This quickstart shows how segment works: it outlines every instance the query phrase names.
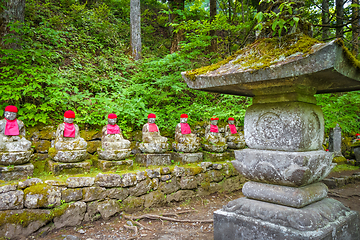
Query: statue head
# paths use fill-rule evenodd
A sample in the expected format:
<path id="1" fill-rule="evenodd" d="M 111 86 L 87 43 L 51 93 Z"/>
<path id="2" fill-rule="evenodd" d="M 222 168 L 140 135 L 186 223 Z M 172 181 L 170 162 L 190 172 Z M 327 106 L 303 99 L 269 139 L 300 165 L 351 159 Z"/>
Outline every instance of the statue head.
<path id="1" fill-rule="evenodd" d="M 188 115 L 186 114 L 181 114 L 180 119 L 180 123 L 187 123 L 188 117 Z"/>
<path id="2" fill-rule="evenodd" d="M 69 110 L 65 112 L 64 115 L 64 122 L 67 123 L 72 124 L 74 122 L 75 114 L 73 111 Z"/>
<path id="3" fill-rule="evenodd" d="M 211 125 L 217 125 L 217 124 L 219 120 L 220 119 L 214 116 L 211 118 Z"/>
<path id="4" fill-rule="evenodd" d="M 231 117 L 229 117 L 228 120 L 228 124 L 233 125 L 235 124 L 235 119 Z"/>
<path id="5" fill-rule="evenodd" d="M 4 117 L 9 120 L 11 120 L 11 121 L 16 119 L 18 110 L 16 106 L 10 105 L 6 107 L 4 113 Z"/>
<path id="6" fill-rule="evenodd" d="M 111 125 L 116 125 L 117 119 L 117 115 L 113 113 L 112 113 L 108 115 L 108 124 Z"/>
<path id="7" fill-rule="evenodd" d="M 155 123 L 156 115 L 152 113 L 148 115 L 148 123 L 152 123 L 150 124 Z"/>

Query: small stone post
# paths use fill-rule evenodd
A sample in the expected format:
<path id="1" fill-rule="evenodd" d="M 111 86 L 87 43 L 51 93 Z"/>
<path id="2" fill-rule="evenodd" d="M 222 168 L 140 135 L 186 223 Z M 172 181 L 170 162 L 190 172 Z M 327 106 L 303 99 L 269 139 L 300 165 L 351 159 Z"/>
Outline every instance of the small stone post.
<path id="1" fill-rule="evenodd" d="M 342 155 L 341 148 L 342 140 L 341 129 L 339 125 L 337 123 L 336 127 L 330 130 L 329 139 L 329 151 L 334 153 L 333 163 L 345 163 L 347 162 L 346 158 Z"/>

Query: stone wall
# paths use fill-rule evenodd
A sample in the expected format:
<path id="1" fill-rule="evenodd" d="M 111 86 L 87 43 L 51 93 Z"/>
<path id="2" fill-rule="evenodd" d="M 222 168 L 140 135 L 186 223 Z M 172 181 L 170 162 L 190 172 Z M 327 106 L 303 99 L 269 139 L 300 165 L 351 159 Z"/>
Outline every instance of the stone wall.
<path id="1" fill-rule="evenodd" d="M 147 208 L 185 200 L 198 196 L 204 196 L 212 193 L 225 191 L 229 192 L 241 189 L 246 179 L 235 170 L 230 162 L 220 163 L 203 162 L 194 167 L 180 167 L 176 166 L 156 168 L 121 175 L 115 174 L 99 174 L 94 177 L 68 177 L 66 181 L 50 180 L 43 181 L 37 178 L 32 178 L 14 184 L 0 186 L 0 235 L 9 238 L 15 238 L 21 236 L 26 236 L 38 230 L 49 223 L 53 223 L 55 228 L 79 225 L 83 222 L 96 220 L 100 218 L 107 219 L 116 214 L 123 211 L 130 212 Z"/>

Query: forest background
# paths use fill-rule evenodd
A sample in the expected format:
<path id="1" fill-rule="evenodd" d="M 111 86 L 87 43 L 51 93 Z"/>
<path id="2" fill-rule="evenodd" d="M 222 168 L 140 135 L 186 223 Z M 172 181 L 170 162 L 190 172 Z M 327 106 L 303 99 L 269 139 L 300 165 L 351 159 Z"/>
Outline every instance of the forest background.
<path id="1" fill-rule="evenodd" d="M 291 8 L 292 2 L 287 0 L 283 11 L 295 11 L 291 19 L 282 18 L 277 12 L 268 11 L 268 5 L 275 1 L 266 1 L 260 4 L 259 0 L 141 0 L 141 24 L 142 58 L 136 61 L 131 57 L 130 34 L 130 0 L 0 0 L 0 115 L 7 104 L 16 105 L 19 109 L 19 119 L 24 121 L 27 126 L 46 125 L 54 125 L 62 122 L 63 112 L 69 109 L 76 111 L 76 122 L 84 129 L 98 128 L 106 124 L 106 114 L 113 112 L 118 115 L 118 123 L 125 132 L 141 129 L 149 113 L 156 113 L 159 128 L 173 131 L 182 113 L 188 113 L 190 125 L 200 121 L 207 121 L 214 114 L 223 121 L 232 116 L 242 125 L 246 109 L 252 102 L 251 98 L 195 91 L 188 88 L 181 76 L 181 72 L 218 62 L 255 40 L 257 31 L 269 21 L 276 30 L 291 22 L 311 24 L 312 37 L 326 42 L 340 37 L 358 59 L 359 17 L 359 9 L 358 0 L 349 1 L 343 0 L 307 0 L 300 11 Z M 326 130 L 339 123 L 343 131 L 352 135 L 360 130 L 360 90 L 355 92 L 316 95 L 317 99 L 324 112 Z M 24 17 L 18 21 L 6 10 L 12 7 L 16 9 L 19 2 L 25 4 Z"/>

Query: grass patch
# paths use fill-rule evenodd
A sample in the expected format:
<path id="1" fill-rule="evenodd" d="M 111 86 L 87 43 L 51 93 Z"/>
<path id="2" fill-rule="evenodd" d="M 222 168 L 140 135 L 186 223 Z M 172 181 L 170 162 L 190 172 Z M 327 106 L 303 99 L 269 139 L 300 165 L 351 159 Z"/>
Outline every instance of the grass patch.
<path id="1" fill-rule="evenodd" d="M 360 166 L 355 166 L 344 164 L 340 165 L 338 165 L 333 168 L 332 172 L 337 172 L 348 171 L 359 170 Z"/>

